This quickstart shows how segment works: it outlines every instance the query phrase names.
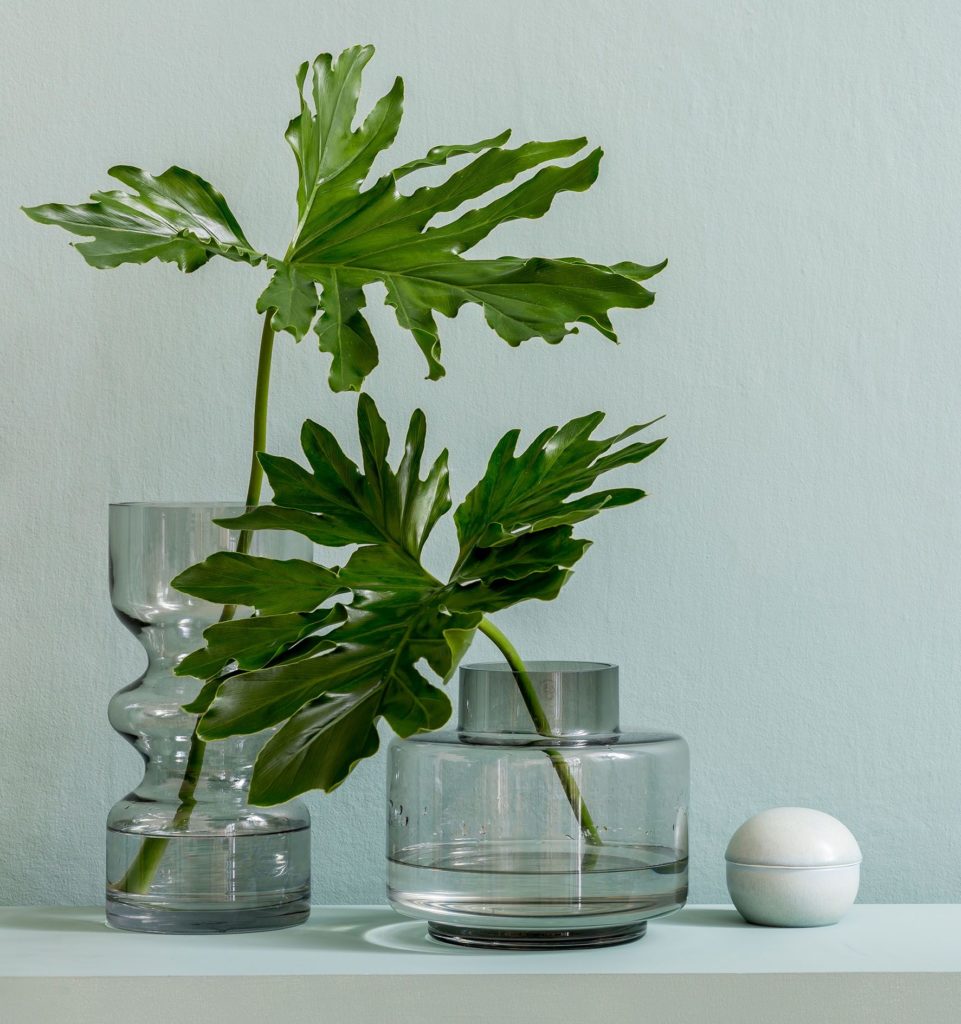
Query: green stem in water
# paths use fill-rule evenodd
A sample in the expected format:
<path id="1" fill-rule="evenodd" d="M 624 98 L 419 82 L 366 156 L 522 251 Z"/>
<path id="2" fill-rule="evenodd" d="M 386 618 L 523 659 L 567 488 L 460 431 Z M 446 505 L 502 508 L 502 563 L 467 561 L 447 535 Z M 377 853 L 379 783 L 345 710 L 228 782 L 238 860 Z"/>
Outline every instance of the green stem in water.
<path id="1" fill-rule="evenodd" d="M 549 737 L 553 735 L 551 725 L 528 672 L 519 654 L 506 636 L 489 619 L 483 618 L 478 628 L 498 647 L 511 669 L 523 700 L 538 733 L 543 736 Z M 555 749 L 546 749 L 546 754 L 550 759 L 585 840 L 593 846 L 603 845 L 596 825 L 584 801 L 569 764 L 561 752 Z"/>
<path id="2" fill-rule="evenodd" d="M 169 842 L 169 837 L 146 837 L 123 877 L 115 886 L 118 891 L 129 893 L 144 893 L 149 889 Z M 198 735 L 195 724 L 183 779 L 178 795 L 180 804 L 171 821 L 171 831 L 179 830 L 188 825 L 195 802 L 194 795 L 204 760 L 206 744 Z"/>
<path id="3" fill-rule="evenodd" d="M 266 312 L 261 336 L 255 394 L 254 417 L 250 474 L 246 498 L 247 506 L 259 503 L 263 480 L 263 470 L 256 455 L 266 447 L 268 398 L 274 334 L 271 322 L 273 309 Z M 170 839 L 154 836 L 145 838 L 125 874 L 113 888 L 120 892 L 131 893 L 145 893 L 151 885 Z M 203 765 L 206 744 L 198 735 L 199 718 L 193 732 L 184 774 L 178 796 L 180 804 L 171 821 L 171 831 L 175 832 L 186 827 L 196 803 L 195 792 Z M 250 531 L 242 531 L 238 539 L 237 550 L 242 553 L 249 551 L 252 535 Z M 232 619 L 236 612 L 236 606 L 228 605 L 223 608 L 220 621 Z"/>

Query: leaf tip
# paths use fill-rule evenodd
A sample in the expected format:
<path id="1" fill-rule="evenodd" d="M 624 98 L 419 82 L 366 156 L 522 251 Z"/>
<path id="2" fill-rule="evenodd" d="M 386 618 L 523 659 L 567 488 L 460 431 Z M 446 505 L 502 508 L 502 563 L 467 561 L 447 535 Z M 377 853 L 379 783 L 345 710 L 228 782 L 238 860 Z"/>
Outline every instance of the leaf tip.
<path id="1" fill-rule="evenodd" d="M 204 718 L 202 717 L 199 721 L 196 728 L 196 734 L 199 739 L 205 742 L 212 742 L 226 737 L 218 735 L 216 729 L 212 730 L 204 726 Z"/>
<path id="2" fill-rule="evenodd" d="M 176 575 L 170 582 L 170 586 L 178 590 L 183 590 L 183 586 L 190 584 L 189 568 Z"/>

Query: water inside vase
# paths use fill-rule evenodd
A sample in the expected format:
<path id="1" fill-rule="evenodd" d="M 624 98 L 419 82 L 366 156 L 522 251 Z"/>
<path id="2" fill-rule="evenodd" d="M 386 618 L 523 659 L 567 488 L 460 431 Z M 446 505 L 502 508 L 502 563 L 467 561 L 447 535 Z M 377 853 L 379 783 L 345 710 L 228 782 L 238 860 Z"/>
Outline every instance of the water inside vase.
<path id="1" fill-rule="evenodd" d="M 110 830 L 108 872 L 107 907 L 108 922 L 122 928 L 170 932 L 259 930 L 305 919 L 309 910 L 310 886 L 309 827 L 284 831 L 229 834 L 187 834 L 147 837 L 138 833 Z M 154 845 L 158 861 L 142 884 L 127 874 L 130 865 L 137 862 L 144 841 Z M 223 919 L 222 930 L 216 923 Z"/>
<path id="2" fill-rule="evenodd" d="M 477 925 L 486 917 L 494 928 L 516 921 L 529 928 L 596 924 L 660 916 L 682 907 L 687 894 L 687 858 L 666 847 L 609 843 L 596 847 L 559 840 L 552 842 L 487 841 L 421 845 L 398 850 L 389 858 L 388 893 L 397 910 L 439 921 Z"/>

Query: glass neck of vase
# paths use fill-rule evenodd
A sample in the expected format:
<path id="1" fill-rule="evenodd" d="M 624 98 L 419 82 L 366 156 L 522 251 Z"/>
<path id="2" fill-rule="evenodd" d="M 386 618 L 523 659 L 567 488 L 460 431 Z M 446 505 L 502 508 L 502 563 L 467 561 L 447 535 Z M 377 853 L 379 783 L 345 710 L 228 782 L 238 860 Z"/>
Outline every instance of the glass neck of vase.
<path id="1" fill-rule="evenodd" d="M 550 726 L 550 735 L 571 738 L 615 734 L 619 729 L 619 697 L 618 666 L 605 663 L 554 661 L 532 661 L 525 665 L 533 693 Z M 481 737 L 489 735 L 538 735 L 522 686 L 512 670 L 504 663 L 482 663 L 460 667 L 458 731 L 465 737 Z"/>

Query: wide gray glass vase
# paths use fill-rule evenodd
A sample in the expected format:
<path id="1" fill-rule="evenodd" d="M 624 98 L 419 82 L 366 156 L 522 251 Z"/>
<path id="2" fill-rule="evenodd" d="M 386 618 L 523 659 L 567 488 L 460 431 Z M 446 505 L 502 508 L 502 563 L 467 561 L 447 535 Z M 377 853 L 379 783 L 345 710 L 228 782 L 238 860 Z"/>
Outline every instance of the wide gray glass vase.
<path id="1" fill-rule="evenodd" d="M 147 932 L 204 933 L 274 929 L 302 923 L 309 914 L 310 880 L 309 812 L 301 801 L 265 808 L 250 806 L 247 797 L 253 762 L 267 735 L 244 736 L 204 745 L 193 737 L 197 717 L 182 710 L 200 692 L 201 680 L 172 674 L 184 656 L 203 645 L 203 630 L 223 617 L 223 607 L 179 593 L 169 583 L 180 571 L 216 552 L 237 550 L 240 533 L 214 525 L 213 518 L 234 516 L 245 510 L 244 505 L 156 504 L 118 504 L 110 507 L 110 584 L 112 604 L 119 618 L 143 645 L 147 656 L 146 672 L 111 698 L 109 722 L 142 756 L 145 768 L 142 781 L 110 810 L 107 825 L 106 920 L 118 928 Z M 304 538 L 286 532 L 262 531 L 253 535 L 250 554 L 311 559 L 311 544 Z"/>
<path id="2" fill-rule="evenodd" d="M 619 725 L 618 668 L 605 663 L 533 662 L 528 666 L 536 694 L 551 726 L 551 736 L 539 735 L 512 672 L 505 663 L 464 666 L 460 672 L 460 719 L 456 730 L 422 734 L 390 744 L 388 768 L 388 900 L 397 911 L 427 921 L 433 938 L 461 945 L 530 949 L 612 945 L 643 936 L 647 921 L 682 908 L 687 894 L 688 749 L 683 739 L 670 733 L 622 731 Z"/>

